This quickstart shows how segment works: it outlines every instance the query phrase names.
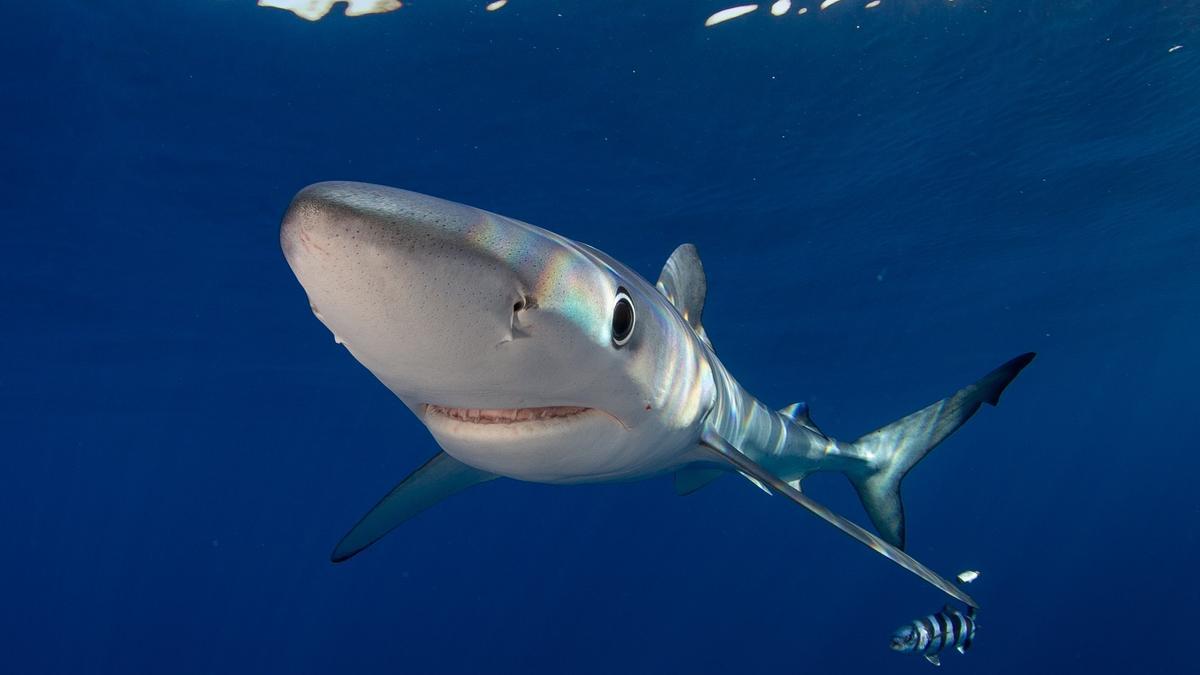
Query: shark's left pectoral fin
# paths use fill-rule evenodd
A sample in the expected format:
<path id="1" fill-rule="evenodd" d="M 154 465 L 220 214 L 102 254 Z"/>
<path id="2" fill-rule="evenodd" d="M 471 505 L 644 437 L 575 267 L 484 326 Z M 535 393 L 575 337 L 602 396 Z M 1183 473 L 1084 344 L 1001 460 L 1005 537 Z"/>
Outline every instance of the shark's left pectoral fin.
<path id="1" fill-rule="evenodd" d="M 462 463 L 443 452 L 440 452 L 398 484 L 345 535 L 335 548 L 331 556 L 332 562 L 341 562 L 353 556 L 377 541 L 400 524 L 440 501 L 474 485 L 496 478 L 494 474 L 481 471 Z"/>
<path id="2" fill-rule="evenodd" d="M 742 453 L 707 425 L 701 435 L 701 445 L 710 449 L 715 457 L 730 464 L 733 468 L 780 493 L 841 530 L 848 535 L 912 572 L 949 595 L 973 607 L 979 606 L 970 596 L 905 553 L 849 520 L 834 513 L 824 506 L 808 497 L 782 479 L 772 474 Z"/>

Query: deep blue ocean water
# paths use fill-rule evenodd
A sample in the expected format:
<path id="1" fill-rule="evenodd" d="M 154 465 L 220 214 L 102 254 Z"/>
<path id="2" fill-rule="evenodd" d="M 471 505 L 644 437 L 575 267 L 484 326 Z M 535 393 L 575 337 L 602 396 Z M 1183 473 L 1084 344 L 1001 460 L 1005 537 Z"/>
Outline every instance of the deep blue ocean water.
<path id="1" fill-rule="evenodd" d="M 491 14 L 477 1 L 414 0 L 393 14 L 310 23 L 246 0 L 70 1 L 7 4 L 0 38 L 4 132 L 0 137 L 1 444 L 0 671 L 8 673 L 930 673 L 927 662 L 887 650 L 891 630 L 944 604 L 937 592 L 790 504 L 729 477 L 686 499 L 675 496 L 668 476 L 634 484 L 557 487 L 498 480 L 442 503 L 345 565 L 328 563 L 330 547 L 395 482 L 436 450 L 426 430 L 315 321 L 278 248 L 278 222 L 292 194 L 311 181 L 348 178 L 405 187 L 510 215 L 599 247 L 652 279 L 677 243 L 695 242 L 709 271 L 706 327 L 726 365 L 750 391 L 774 406 L 805 399 L 824 430 L 849 439 L 950 393 L 1018 352 L 1040 352 L 995 409 L 986 408 L 905 481 L 910 553 L 948 576 L 969 566 L 984 573 L 969 589 L 983 605 L 974 651 L 943 656 L 944 670 L 976 673 L 1193 672 L 1200 540 L 1195 423 L 1200 319 L 1200 3 L 888 0 L 868 11 L 857 1 L 776 19 L 765 11 L 707 30 L 702 21 L 723 2 L 512 2 Z M 855 494 L 838 475 L 809 479 L 805 491 L 863 522 Z"/>

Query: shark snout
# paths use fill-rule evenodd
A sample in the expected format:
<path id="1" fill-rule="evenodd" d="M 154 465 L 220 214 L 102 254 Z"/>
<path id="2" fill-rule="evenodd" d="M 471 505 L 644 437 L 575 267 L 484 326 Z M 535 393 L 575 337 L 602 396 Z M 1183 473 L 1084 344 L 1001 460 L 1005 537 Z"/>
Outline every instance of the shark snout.
<path id="1" fill-rule="evenodd" d="M 522 223 L 470 207 L 398 189 L 358 183 L 319 183 L 297 193 L 282 222 L 280 236 L 283 253 L 305 290 L 314 313 L 353 354 L 396 392 L 411 397 L 434 388 L 436 395 L 421 394 L 419 402 L 471 407 L 521 407 L 505 401 L 479 402 L 473 396 L 482 389 L 495 390 L 566 357 L 565 352 L 578 337 L 578 328 L 568 324 L 564 316 L 587 316 L 579 300 L 564 313 L 561 298 L 579 299 L 579 292 L 564 285 L 579 277 L 569 264 L 581 258 L 542 231 Z M 539 404 L 556 405 L 573 403 L 553 396 Z M 472 398 L 458 397 L 458 392 L 472 392 Z M 532 350 L 535 341 L 546 347 Z"/>
<path id="2" fill-rule="evenodd" d="M 318 235 L 310 228 L 306 228 L 304 218 L 294 218 L 286 222 L 281 229 L 280 243 L 286 259 L 292 261 L 302 255 L 327 255 L 328 251 L 318 240 Z"/>
<path id="3" fill-rule="evenodd" d="M 294 269 L 314 259 L 328 258 L 339 254 L 346 258 L 354 257 L 370 239 L 385 224 L 373 221 L 371 214 L 372 195 L 369 186 L 347 183 L 319 183 L 302 189 L 293 199 L 281 224 L 280 241 L 285 257 Z M 337 260 L 328 262 L 339 265 Z"/>
<path id="4" fill-rule="evenodd" d="M 524 236 L 528 226 L 473 208 L 421 194 L 377 185 L 351 182 L 325 182 L 307 186 L 294 197 L 281 225 L 280 241 L 285 255 L 293 267 L 311 259 L 349 271 L 360 267 L 365 273 L 371 259 L 389 264 L 389 276 L 422 274 L 434 279 L 439 267 L 448 268 L 463 265 L 503 268 L 513 277 L 519 272 L 510 260 L 520 247 L 529 243 Z"/>

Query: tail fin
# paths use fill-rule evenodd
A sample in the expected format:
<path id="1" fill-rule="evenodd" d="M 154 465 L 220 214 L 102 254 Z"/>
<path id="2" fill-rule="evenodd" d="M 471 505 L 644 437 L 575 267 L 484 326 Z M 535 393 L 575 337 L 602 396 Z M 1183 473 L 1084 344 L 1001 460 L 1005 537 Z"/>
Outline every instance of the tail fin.
<path id="1" fill-rule="evenodd" d="M 900 493 L 901 482 L 910 469 L 943 440 L 965 423 L 985 402 L 995 406 L 1005 388 L 1034 357 L 1035 353 L 1026 353 L 1011 360 L 974 383 L 946 398 L 856 440 L 853 444 L 862 456 L 871 458 L 865 470 L 847 474 L 872 522 L 884 540 L 900 549 L 905 547 L 905 525 Z"/>

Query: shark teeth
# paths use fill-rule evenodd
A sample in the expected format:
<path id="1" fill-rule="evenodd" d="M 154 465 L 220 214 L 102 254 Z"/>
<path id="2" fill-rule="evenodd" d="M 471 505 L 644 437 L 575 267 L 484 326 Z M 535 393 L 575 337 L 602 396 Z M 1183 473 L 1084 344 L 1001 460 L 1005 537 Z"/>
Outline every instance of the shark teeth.
<path id="1" fill-rule="evenodd" d="M 509 424 L 529 421 L 553 419 L 574 416 L 588 411 L 591 408 L 574 406 L 556 406 L 504 409 L 454 408 L 432 404 L 426 404 L 426 413 L 447 417 L 464 422 L 482 424 Z"/>

